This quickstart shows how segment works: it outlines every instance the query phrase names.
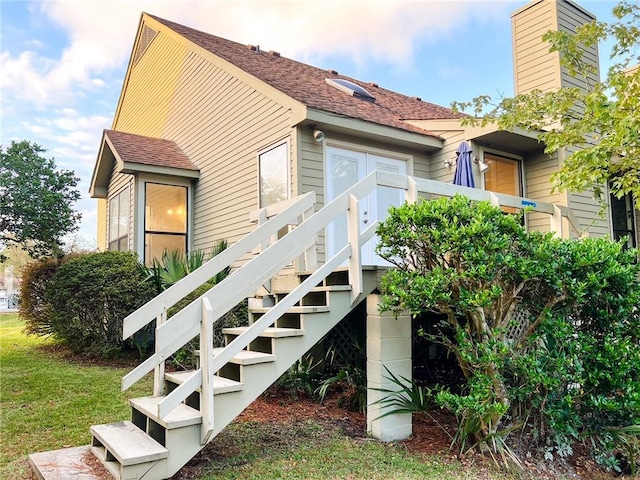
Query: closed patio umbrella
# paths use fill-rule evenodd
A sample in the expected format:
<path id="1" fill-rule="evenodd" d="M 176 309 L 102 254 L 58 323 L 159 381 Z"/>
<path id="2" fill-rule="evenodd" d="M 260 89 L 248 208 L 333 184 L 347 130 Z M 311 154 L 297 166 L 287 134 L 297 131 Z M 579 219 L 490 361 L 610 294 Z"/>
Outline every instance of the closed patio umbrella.
<path id="1" fill-rule="evenodd" d="M 454 176 L 453 183 L 457 185 L 474 188 L 475 186 L 472 170 L 471 159 L 472 152 L 471 148 L 467 142 L 463 141 L 460 144 L 456 152 L 457 157 L 456 168 Z"/>

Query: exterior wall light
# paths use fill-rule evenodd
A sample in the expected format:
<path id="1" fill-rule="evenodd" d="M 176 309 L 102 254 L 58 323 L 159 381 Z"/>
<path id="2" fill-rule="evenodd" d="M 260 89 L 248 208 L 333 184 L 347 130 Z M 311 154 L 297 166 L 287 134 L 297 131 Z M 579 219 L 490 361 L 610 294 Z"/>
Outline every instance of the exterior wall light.
<path id="1" fill-rule="evenodd" d="M 482 173 L 486 172 L 489 168 L 489 165 L 482 160 L 477 157 L 475 157 L 474 160 L 474 162 L 478 164 L 480 172 Z"/>

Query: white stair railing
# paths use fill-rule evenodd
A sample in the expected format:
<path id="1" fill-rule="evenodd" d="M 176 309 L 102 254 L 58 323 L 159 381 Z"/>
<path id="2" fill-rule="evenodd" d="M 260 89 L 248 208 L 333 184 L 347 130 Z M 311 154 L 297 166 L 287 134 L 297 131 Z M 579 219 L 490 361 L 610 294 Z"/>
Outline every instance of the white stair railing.
<path id="1" fill-rule="evenodd" d="M 154 393 L 161 392 L 160 378 L 165 360 L 197 335 L 201 338 L 201 366 L 158 404 L 158 415 L 163 418 L 200 387 L 203 403 L 202 442 L 207 442 L 213 430 L 213 397 L 212 376 L 335 269 L 347 260 L 351 286 L 352 306 L 361 300 L 364 294 L 360 250 L 375 234 L 378 223 L 376 219 L 362 232 L 360 228 L 359 202 L 379 187 L 390 187 L 404 190 L 407 201 L 414 201 L 422 195 L 452 196 L 461 194 L 478 201 L 485 200 L 501 206 L 529 209 L 550 215 L 552 228 L 561 235 L 563 218 L 567 218 L 571 226 L 580 233 L 579 224 L 568 208 L 524 198 L 453 185 L 435 181 L 386 172 L 373 172 L 315 213 L 310 215 L 316 198 L 312 192 L 275 207 L 268 207 L 255 215 L 261 224 L 254 231 L 161 294 L 124 320 L 124 334 L 126 338 L 157 317 L 155 353 L 123 378 L 121 388 L 126 389 L 151 371 L 156 370 Z M 314 264 L 317 237 L 328 225 L 345 212 L 347 213 L 348 243 L 282 300 L 275 305 L 248 329 L 236 338 L 215 358 L 212 353 L 212 331 L 214 322 L 254 292 L 287 265 L 302 257 L 305 265 Z M 166 321 L 166 310 L 186 295 L 254 249 L 261 252 L 199 298 Z M 287 225 L 296 226 L 283 237 L 278 240 L 278 232 Z"/>

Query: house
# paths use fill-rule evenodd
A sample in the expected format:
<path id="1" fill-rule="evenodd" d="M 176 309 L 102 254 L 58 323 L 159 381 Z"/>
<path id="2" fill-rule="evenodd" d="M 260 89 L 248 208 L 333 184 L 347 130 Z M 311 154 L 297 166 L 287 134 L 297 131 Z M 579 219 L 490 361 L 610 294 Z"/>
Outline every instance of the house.
<path id="1" fill-rule="evenodd" d="M 549 174 L 557 169 L 564 153 L 550 159 L 532 132 L 505 132 L 492 128 L 461 127 L 461 118 L 450 109 L 384 89 L 375 83 L 367 83 L 283 57 L 279 53 L 222 39 L 148 14 L 143 14 L 111 131 L 105 130 L 90 187 L 92 196 L 99 199 L 98 247 L 102 249 L 129 249 L 149 261 L 166 247 L 190 250 L 209 247 L 216 239 L 227 239 L 231 244 L 252 230 L 249 212 L 276 202 L 312 191 L 316 192 L 318 207 L 333 199 L 344 187 L 344 174 L 350 174 L 352 183 L 376 168 L 451 183 L 455 167 L 448 165 L 461 141 L 470 142 L 474 157 L 491 167 L 483 174 L 474 163 L 474 176 L 478 187 L 568 206 L 592 236 L 629 234 L 638 237 L 630 198 L 612 204 L 613 216 L 598 219 L 598 207 L 589 193 L 550 193 Z M 516 93 L 526 92 L 535 88 L 552 89 L 576 82 L 560 69 L 556 54 L 549 53 L 538 37 L 553 26 L 569 29 L 593 17 L 573 1 L 529 3 L 513 14 L 515 77 Z M 530 218 L 531 228 L 548 228 L 546 220 Z M 597 64 L 596 48 L 590 57 Z M 327 248 L 331 248 L 333 238 L 327 238 Z"/>
<path id="2" fill-rule="evenodd" d="M 145 13 L 140 23 L 112 128 L 104 131 L 90 188 L 92 196 L 99 199 L 99 248 L 136 251 L 147 263 L 166 248 L 205 249 L 218 239 L 227 239 L 231 247 L 123 320 L 125 338 L 156 319 L 155 353 L 122 379 L 124 389 L 154 371 L 154 395 L 131 400 L 132 421 L 92 427 L 92 450 L 116 478 L 169 478 L 283 372 L 359 304 L 366 301 L 367 333 L 368 430 L 383 441 L 404 438 L 411 434 L 411 414 L 381 417 L 383 407 L 373 404 L 379 394 L 372 388 L 391 387 L 384 368 L 400 376 L 411 377 L 411 327 L 409 315 L 394 318 L 378 312 L 377 280 L 383 261 L 373 253 L 374 227 L 389 205 L 421 196 L 463 194 L 510 208 L 533 207 L 526 220 L 529 228 L 554 231 L 558 235 L 604 236 L 638 232 L 631 203 L 612 204 L 612 216 L 601 218 L 590 194 L 552 193 L 548 175 L 557 170 L 565 152 L 549 158 L 533 132 L 462 126 L 462 117 L 444 107 L 289 59 L 256 46 L 239 44 Z M 536 88 L 558 88 L 571 80 L 538 40 L 550 28 L 570 29 L 593 17 L 571 0 L 534 0 L 513 14 L 515 73 L 517 93 Z M 249 296 L 250 327 L 224 329 L 228 346 L 214 351 L 210 340 L 215 319 Z M 187 372 L 164 373 L 164 360 L 196 336 L 200 336 L 200 369 Z M 230 264 L 238 267 L 232 275 L 168 320 L 166 309 Z M 457 148 L 465 141 L 470 147 L 475 188 L 452 186 Z"/>

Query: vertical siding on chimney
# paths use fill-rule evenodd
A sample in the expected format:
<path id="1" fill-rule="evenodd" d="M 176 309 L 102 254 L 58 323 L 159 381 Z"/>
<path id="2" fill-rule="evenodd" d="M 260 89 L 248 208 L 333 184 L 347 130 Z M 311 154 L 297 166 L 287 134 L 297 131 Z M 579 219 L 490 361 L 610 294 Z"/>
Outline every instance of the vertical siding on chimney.
<path id="1" fill-rule="evenodd" d="M 557 29 L 556 0 L 539 0 L 530 3 L 512 14 L 515 90 L 516 94 L 526 93 L 536 89 L 547 91 L 560 88 L 560 79 L 559 56 L 556 52 L 550 54 L 548 44 L 541 41 L 541 37 L 549 30 Z"/>
<path id="2" fill-rule="evenodd" d="M 566 87 L 588 88 L 599 79 L 597 47 L 592 47 L 585 52 L 584 60 L 592 63 L 596 68 L 596 72 L 587 79 L 571 77 L 566 69 L 560 67 L 560 54 L 549 52 L 549 44 L 540 40 L 548 30 L 575 32 L 576 28 L 595 19 L 593 15 L 571 0 L 534 0 L 512 14 L 515 94 L 522 94 L 534 90 L 551 91 Z M 525 167 L 528 184 L 528 194 L 540 199 L 569 206 L 584 227 L 588 227 L 590 236 L 608 235 L 609 231 L 608 219 L 598 216 L 599 208 L 590 191 L 579 193 L 565 193 L 552 195 L 548 177 L 559 168 L 559 159 L 555 155 L 551 157 L 545 156 L 534 161 L 527 161 Z M 570 155 L 571 151 L 566 151 L 565 156 Z M 535 223 L 538 219 L 530 219 Z"/>

